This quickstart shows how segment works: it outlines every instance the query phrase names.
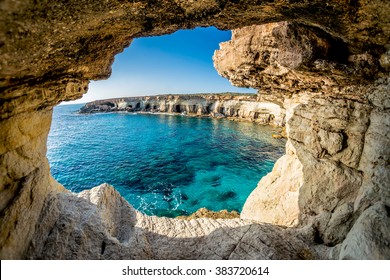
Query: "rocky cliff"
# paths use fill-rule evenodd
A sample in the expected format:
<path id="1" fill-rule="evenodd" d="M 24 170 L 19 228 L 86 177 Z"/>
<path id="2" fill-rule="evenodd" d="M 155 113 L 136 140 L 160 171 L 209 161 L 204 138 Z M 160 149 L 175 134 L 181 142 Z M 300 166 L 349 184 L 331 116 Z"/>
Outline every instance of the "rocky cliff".
<path id="1" fill-rule="evenodd" d="M 390 140 L 389 136 L 390 118 L 388 105 L 390 88 L 388 73 L 378 74 L 379 64 L 367 53 L 342 57 L 332 54 L 332 48 L 340 48 L 339 43 L 321 33 L 312 33 L 312 28 L 305 32 L 300 25 L 284 22 L 248 27 L 233 31 L 232 40 L 221 44 L 221 49 L 215 52 L 214 61 L 217 71 L 238 86 L 251 86 L 263 91 L 283 94 L 286 112 L 286 128 L 288 140 L 286 147 L 286 155 L 277 161 L 272 172 L 261 180 L 244 205 L 241 218 L 287 226 L 304 227 L 316 242 L 332 247 L 336 258 L 390 258 L 389 235 L 386 231 L 389 227 L 390 180 L 389 163 Z M 357 250 L 357 241 L 366 244 L 358 246 L 371 246 L 370 253 Z M 370 227 L 363 228 L 363 223 L 369 223 Z M 368 216 L 375 217 L 373 221 L 368 221 Z"/>
<path id="2" fill-rule="evenodd" d="M 1 16 L 0 38 L 0 258 L 195 258 L 303 258 L 390 259 L 390 187 L 389 163 L 390 137 L 389 133 L 390 7 L 389 2 L 381 0 L 333 1 L 293 1 L 221 0 L 188 1 L 174 0 L 152 1 L 25 1 L 5 0 L 0 3 Z M 288 137 L 286 153 L 250 196 L 239 219 L 224 220 L 198 219 L 187 221 L 142 216 L 135 211 L 109 187 L 103 186 L 78 195 L 67 192 L 51 177 L 46 155 L 46 141 L 50 126 L 53 106 L 62 101 L 77 99 L 88 90 L 88 82 L 109 77 L 114 56 L 130 43 L 133 38 L 171 33 L 177 30 L 210 25 L 223 29 L 234 29 L 232 41 L 222 44 L 214 59 L 216 70 L 235 84 L 257 88 L 260 94 L 276 94 L 283 99 Z"/>
<path id="3" fill-rule="evenodd" d="M 236 120 L 245 120 L 262 124 L 269 124 L 277 126 L 284 126 L 285 122 L 285 111 L 281 104 L 278 104 L 276 96 L 258 96 L 254 94 L 247 95 L 237 94 L 226 93 L 222 94 L 202 94 L 180 95 L 166 95 L 119 98 L 95 101 L 88 103 L 80 109 L 80 113 L 113 112 L 119 111 L 134 112 L 154 112 L 177 113 L 187 114 L 200 116 L 225 117 Z"/>
<path id="4" fill-rule="evenodd" d="M 115 189 L 107 184 L 104 184 L 79 194 L 63 193 L 48 197 L 28 253 L 28 258 L 37 259 L 308 259 L 319 258 L 319 254 L 297 237 L 280 227 L 238 219 L 215 219 L 203 218 L 190 220 L 163 218 L 141 214 L 125 201 Z"/>

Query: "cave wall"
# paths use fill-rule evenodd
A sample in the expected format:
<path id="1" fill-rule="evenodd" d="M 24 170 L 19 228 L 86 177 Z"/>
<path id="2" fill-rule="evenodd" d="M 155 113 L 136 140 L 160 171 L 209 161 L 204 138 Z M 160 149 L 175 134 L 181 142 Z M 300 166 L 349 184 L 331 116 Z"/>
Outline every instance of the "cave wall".
<path id="1" fill-rule="evenodd" d="M 383 240 L 377 239 L 370 243 L 372 254 L 365 248 L 365 252 L 352 249 L 335 256 L 343 258 L 389 258 L 388 244 L 389 236 L 387 230 L 389 219 L 388 212 L 389 198 L 389 152 L 390 148 L 388 95 L 390 91 L 390 80 L 387 71 L 380 73 L 379 62 L 374 61 L 366 54 L 359 56 L 359 62 L 356 66 L 356 55 L 343 60 L 323 48 L 332 49 L 332 41 L 339 48 L 339 42 L 304 31 L 301 26 L 283 22 L 242 28 L 233 32 L 232 40 L 221 44 L 221 49 L 214 54 L 214 62 L 219 73 L 228 78 L 236 85 L 249 85 L 259 89 L 259 93 L 271 91 L 284 96 L 284 106 L 286 110 L 286 128 L 288 140 L 286 147 L 286 155 L 277 161 L 272 172 L 261 180 L 246 202 L 241 214 L 242 218 L 287 226 L 306 227 L 307 232 L 317 243 L 334 246 L 343 242 L 352 228 L 360 224 L 361 233 L 352 230 L 357 235 L 366 235 L 349 237 L 341 246 L 352 247 L 347 243 L 353 241 L 356 246 L 356 239 L 365 244 L 375 235 L 373 228 Z M 374 210 L 377 220 L 364 230 L 361 222 L 356 222 L 360 215 Z"/>
<path id="2" fill-rule="evenodd" d="M 389 1 L 291 1 L 223 0 L 183 1 L 179 0 L 141 1 L 25 1 L 5 0 L 0 3 L 1 18 L 0 31 L 0 168 L 1 175 L 0 188 L 0 258 L 24 258 L 39 226 L 44 201 L 53 193 L 60 193 L 64 190 L 51 178 L 46 157 L 46 140 L 50 126 L 52 107 L 62 101 L 77 99 L 88 90 L 88 81 L 109 78 L 114 55 L 130 44 L 133 38 L 171 33 L 179 29 L 213 25 L 222 29 L 231 29 L 273 22 L 283 22 L 259 27 L 255 32 L 258 36 L 270 39 L 269 55 L 261 56 L 248 52 L 243 56 L 239 48 L 235 50 L 232 62 L 242 61 L 226 71 L 223 65 L 216 65 L 216 69 L 235 84 L 241 83 L 257 88 L 262 92 L 282 94 L 290 98 L 293 107 L 288 109 L 290 142 L 294 147 L 294 161 L 299 160 L 306 174 L 316 171 L 319 177 L 324 174 L 321 170 L 330 170 L 340 177 L 351 192 L 346 192 L 334 185 L 323 195 L 321 186 L 330 184 L 333 179 L 326 175 L 319 185 L 315 178 L 305 178 L 299 190 L 304 199 L 298 201 L 299 223 L 315 226 L 318 239 L 331 244 L 340 242 L 350 228 L 343 245 L 334 250 L 334 257 L 356 258 L 389 256 L 386 246 L 374 254 L 361 246 L 361 254 L 357 253 L 348 245 L 375 236 L 376 229 L 383 233 L 389 218 L 388 209 L 389 180 L 388 129 L 388 81 L 386 77 L 390 68 L 389 37 Z M 337 225 L 343 223 L 344 215 L 349 223 L 341 235 L 334 237 L 319 228 L 328 222 Z M 330 107 L 341 119 L 341 123 L 328 123 L 324 119 Z M 295 102 L 301 93 L 301 88 L 309 93 L 299 106 Z M 382 239 L 370 238 L 376 245 L 389 239 L 387 234 Z M 309 128 L 309 141 L 300 132 L 302 127 Z M 232 39 L 239 38 L 239 33 L 248 34 L 245 28 L 236 31 Z M 344 135 L 348 135 L 349 147 L 343 147 Z M 245 38 L 239 45 L 251 46 Z M 270 60 L 276 67 L 265 67 Z M 332 145 L 321 139 L 333 140 Z M 304 166 L 306 160 L 314 165 Z M 320 114 L 309 114 L 318 109 Z M 325 212 L 325 218 L 317 217 Z M 367 218 L 372 223 L 367 227 Z M 339 143 L 342 137 L 341 151 Z"/>

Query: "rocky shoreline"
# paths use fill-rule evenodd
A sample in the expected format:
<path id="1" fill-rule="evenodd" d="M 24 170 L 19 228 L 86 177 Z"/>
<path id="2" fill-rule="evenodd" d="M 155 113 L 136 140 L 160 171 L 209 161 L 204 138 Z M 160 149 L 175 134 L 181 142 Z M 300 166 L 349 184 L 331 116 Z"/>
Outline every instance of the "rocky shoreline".
<path id="1" fill-rule="evenodd" d="M 311 259 L 390 259 L 390 98 L 390 26 L 388 1 L 377 0 L 363 1 L 179 1 L 58 1 L 3 1 L 0 51 L 0 159 L 0 259 Z M 199 26 L 211 26 L 232 31 L 232 40 L 221 44 L 212 59 L 219 74 L 237 86 L 254 88 L 268 101 L 274 95 L 276 104 L 282 104 L 287 134 L 286 154 L 277 161 L 272 172 L 263 178 L 247 200 L 238 219 L 205 218 L 186 220 L 152 217 L 141 214 L 125 201 L 114 188 L 104 184 L 79 194 L 69 193 L 52 178 L 47 157 L 47 141 L 54 106 L 64 101 L 80 99 L 88 89 L 89 81 L 106 79 L 110 76 L 115 55 L 121 52 L 136 38 L 161 35 Z M 233 97 L 228 100 L 217 100 L 215 112 L 250 117 L 251 110 L 242 111 L 246 100 L 237 100 Z M 187 100 L 176 102 L 168 99 L 154 102 L 163 111 L 174 110 L 198 113 L 200 107 Z M 256 119 L 269 118 L 272 113 L 270 108 L 268 113 L 258 115 Z"/>
<path id="2" fill-rule="evenodd" d="M 237 121 L 248 121 L 260 124 L 271 125 L 279 127 L 285 126 L 285 110 L 282 104 L 275 97 L 268 99 L 251 94 L 220 93 L 222 94 L 206 94 L 172 95 L 174 94 L 164 95 L 133 97 L 117 98 L 93 101 L 86 104 L 80 109 L 79 113 L 84 114 L 111 112 L 130 112 L 153 113 L 163 113 L 178 114 L 196 116 L 206 116 L 218 118 L 225 118 Z"/>

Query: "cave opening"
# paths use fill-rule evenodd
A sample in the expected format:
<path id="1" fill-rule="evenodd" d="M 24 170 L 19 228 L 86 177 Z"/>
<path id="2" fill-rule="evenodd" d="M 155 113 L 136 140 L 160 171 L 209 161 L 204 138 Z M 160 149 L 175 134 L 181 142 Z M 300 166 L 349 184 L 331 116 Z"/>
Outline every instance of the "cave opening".
<path id="1" fill-rule="evenodd" d="M 225 124 L 192 119 L 186 116 L 180 120 L 167 116 L 145 118 L 138 112 L 146 111 L 150 113 L 171 108 L 172 112 L 197 114 L 200 108 L 207 114 L 214 112 L 223 114 L 236 111 L 229 107 L 219 107 L 212 103 L 196 103 L 197 94 L 214 94 L 217 99 L 233 92 L 231 96 L 255 94 L 255 89 L 237 88 L 230 85 L 228 80 L 219 76 L 213 65 L 212 57 L 220 42 L 230 40 L 231 31 L 219 31 L 214 28 L 198 28 L 192 31 L 179 31 L 171 35 L 137 39 L 121 54 L 116 57 L 111 78 L 106 81 L 92 83 L 87 96 L 92 94 L 94 99 L 103 97 L 105 104 L 110 104 L 114 111 L 128 111 L 131 115 L 121 115 L 119 120 L 115 115 L 88 118 L 91 123 L 80 131 L 74 132 L 81 143 L 80 147 L 95 147 L 91 150 L 76 151 L 70 143 L 62 143 L 64 149 L 69 149 L 66 153 L 67 164 L 58 159 L 60 151 L 54 139 L 64 139 L 61 128 L 69 125 L 57 124 L 57 117 L 69 120 L 64 116 L 59 116 L 56 109 L 52 125 L 57 126 L 49 137 L 49 150 L 48 155 L 53 176 L 66 187 L 76 192 L 96 186 L 104 182 L 111 184 L 137 209 L 147 214 L 172 217 L 190 214 L 203 207 L 213 211 L 226 210 L 239 212 L 249 194 L 264 175 L 271 171 L 272 167 L 268 165 L 266 170 L 258 164 L 263 158 L 260 152 L 256 161 L 248 154 L 235 152 L 236 146 L 235 141 L 252 142 L 251 147 L 256 147 L 255 141 L 270 141 L 263 139 L 263 131 L 255 126 L 240 124 Z M 284 153 L 284 143 L 274 141 L 275 160 Z M 176 39 L 169 41 L 169 36 L 183 32 L 180 42 Z M 241 170 L 236 163 L 232 170 L 230 165 L 235 162 L 244 163 Z M 76 173 L 70 171 L 77 169 L 81 172 L 74 178 L 70 178 Z M 220 33 L 218 40 L 210 40 L 216 33 Z M 178 104 L 177 97 L 183 94 L 183 101 Z M 77 159 L 76 152 L 83 155 L 83 160 Z M 255 164 L 253 169 L 246 168 L 248 164 Z M 237 159 L 236 154 L 242 154 L 243 159 Z M 199 149 L 203 144 L 209 151 Z M 201 189 L 205 189 L 198 196 L 196 192 Z M 215 145 L 214 141 L 227 144 Z M 137 121 L 129 122 L 130 116 Z M 230 128 L 220 130 L 223 125 Z M 180 52 L 177 44 L 185 51 Z M 250 140 L 255 134 L 258 139 Z M 126 84 L 118 78 L 125 78 Z M 173 62 L 177 63 L 175 67 L 170 66 Z M 186 139 L 185 135 L 190 135 L 191 139 Z M 195 169 L 201 167 L 200 172 Z"/>
<path id="2" fill-rule="evenodd" d="M 42 259 L 53 257 L 88 258 L 191 258 L 306 258 L 324 258 L 353 259 L 390 258 L 385 246 L 389 215 L 386 179 L 387 171 L 385 127 L 389 64 L 388 20 L 389 4 L 379 1 L 352 1 L 340 4 L 317 1 L 278 3 L 271 1 L 148 1 L 113 1 L 109 3 L 61 1 L 55 5 L 34 1 L 4 5 L 4 31 L 6 35 L 1 42 L 4 97 L 2 101 L 3 177 L 0 253 L 3 258 Z M 128 205 L 108 199 L 96 208 L 91 202 L 62 191 L 49 175 L 46 146 L 66 160 L 61 164 L 51 161 L 52 168 L 68 174 L 82 173 L 89 188 L 96 185 L 94 180 L 105 171 L 110 171 L 109 177 L 120 170 L 122 182 L 144 196 L 162 194 L 162 203 L 176 206 L 177 201 L 196 202 L 188 191 L 174 195 L 173 182 L 156 184 L 156 176 L 171 170 L 178 174 L 177 183 L 198 179 L 201 183 L 195 189 L 199 194 L 209 180 L 213 189 L 209 191 L 217 194 L 214 202 L 234 199 L 243 193 L 231 190 L 220 191 L 226 180 L 221 174 L 203 175 L 224 168 L 231 161 L 238 162 L 236 158 L 225 159 L 226 154 L 234 148 L 235 137 L 250 134 L 242 125 L 237 133 L 220 138 L 217 130 L 232 131 L 233 124 L 209 118 L 205 121 L 212 125 L 205 128 L 201 118 L 174 116 L 140 115 L 146 100 L 141 100 L 138 110 L 117 113 L 74 116 L 70 110 L 60 115 L 58 107 L 52 113 L 52 105 L 64 99 L 74 99 L 87 89 L 88 79 L 107 78 L 114 56 L 133 35 L 146 36 L 172 31 L 176 28 L 211 24 L 235 28 L 285 19 L 292 20 L 298 31 L 275 30 L 278 36 L 293 35 L 281 44 L 294 50 L 301 47 L 293 42 L 301 32 L 311 41 L 302 45 L 304 49 L 315 51 L 302 60 L 310 63 L 294 69 L 309 71 L 314 68 L 314 77 L 303 75 L 290 81 L 270 73 L 269 80 L 256 80 L 270 86 L 268 92 L 287 86 L 302 95 L 285 108 L 290 117 L 288 131 L 291 137 L 286 154 L 272 173 L 283 173 L 279 187 L 272 176 L 265 186 L 267 200 L 258 202 L 268 207 L 270 215 L 262 209 L 253 216 L 255 223 L 244 227 L 215 222 L 198 236 L 200 223 L 189 221 L 185 230 L 195 235 L 184 235 L 179 220 L 157 219 L 136 214 L 139 230 L 129 232 L 129 212 L 114 218 L 117 207 Z M 123 96 L 174 93 L 188 93 L 184 87 L 176 87 L 183 78 L 165 69 L 159 73 L 142 78 L 136 71 L 123 83 L 119 79 L 102 91 Z M 136 101 L 129 105 L 124 102 L 112 102 L 95 106 L 96 112 L 114 112 L 137 107 Z M 189 154 L 197 160 L 211 155 L 203 174 L 189 175 L 194 166 L 201 166 L 199 161 L 191 164 L 184 157 Z M 300 209 L 297 228 L 283 229 L 293 225 L 282 216 L 296 211 L 285 207 L 293 204 Z M 250 59 L 272 62 L 275 54 L 255 51 L 250 53 Z M 66 133 L 47 143 L 47 136 L 52 118 L 57 130 Z M 264 111 L 258 114 L 249 112 L 257 121 L 278 119 L 279 115 Z M 158 92 L 150 87 L 166 80 L 162 72 L 176 78 L 176 83 L 167 84 Z M 159 59 L 167 54 L 153 52 L 153 47 L 138 55 L 139 58 Z M 204 145 L 207 139 L 212 139 L 212 150 L 208 153 L 200 153 L 192 148 Z M 255 79 L 259 71 L 266 71 L 267 67 L 260 65 L 243 73 Z M 133 144 L 137 134 L 145 145 L 138 155 Z M 137 65 L 137 70 L 154 74 L 146 59 L 144 65 Z M 183 137 L 190 134 L 197 140 L 180 147 Z M 290 182 L 297 199 L 289 190 L 286 197 L 277 189 L 285 189 Z M 277 243 L 264 244 L 255 237 L 260 234 Z M 198 107 L 216 113 L 221 104 Z M 154 163 L 164 153 L 168 154 L 168 162 Z M 74 192 L 79 192 L 78 186 L 69 181 L 64 181 Z M 133 176 L 128 172 L 140 166 L 141 176 Z M 97 92 L 100 86 L 93 81 L 89 92 Z M 173 143 L 168 145 L 163 133 L 167 130 Z M 248 116 L 248 110 L 236 109 L 237 115 Z M 282 65 L 295 55 L 288 50 Z M 226 148 L 221 158 L 214 153 L 218 148 Z M 139 118 L 135 125 L 128 126 L 128 118 Z M 205 85 L 204 81 L 192 75 L 190 80 Z M 160 121 L 160 128 L 147 122 L 152 119 Z M 106 82 L 113 82 L 118 70 L 116 62 L 113 76 Z M 224 104 L 226 116 L 231 114 L 232 107 Z M 75 162 L 71 152 L 80 151 Z M 86 174 L 84 167 L 92 167 L 92 173 Z M 318 40 L 311 38 L 310 31 L 318 35 Z M 203 192 L 197 199 L 210 197 Z M 243 148 L 253 144 L 251 137 Z M 159 172 L 153 171 L 152 166 L 160 167 Z M 271 221 L 263 221 L 268 216 L 274 216 Z M 329 41 L 330 34 L 339 38 Z M 157 139 L 156 143 L 146 142 L 152 138 Z M 94 93 L 92 99 L 103 99 Z M 161 221 L 165 222 L 170 226 L 159 226 Z M 333 77 L 338 87 L 333 90 Z M 98 177 L 98 184 L 107 179 Z M 240 249 L 249 244 L 249 251 Z M 230 237 L 238 235 L 233 244 Z M 182 251 L 175 249 L 180 242 Z M 187 103 L 183 108 L 192 111 Z M 140 221 L 141 216 L 151 223 Z M 177 126 L 180 122 L 191 126 Z M 268 189 L 279 191 L 273 195 Z M 302 241 L 310 246 L 299 246 Z M 141 154 L 146 155 L 142 165 Z M 320 86 L 312 84 L 318 79 Z M 243 212 L 242 218 L 250 220 Z M 287 98 L 296 97 L 293 92 Z M 318 149 L 326 152 L 318 155 Z M 181 163 L 174 167 L 169 163 Z M 137 61 L 131 57 L 130 64 Z M 220 242 L 223 237 L 228 243 Z M 281 54 L 281 48 L 274 47 Z"/>
<path id="3" fill-rule="evenodd" d="M 112 65 L 111 76 L 106 80 L 90 81 L 88 92 L 80 99 L 63 104 L 75 104 L 120 97 L 141 96 L 151 96 L 163 94 L 186 94 L 209 93 L 231 93 L 255 94 L 256 90 L 252 88 L 242 88 L 234 86 L 225 78 L 221 77 L 214 67 L 212 58 L 215 50 L 219 50 L 219 43 L 231 40 L 231 31 L 227 30 L 223 31 L 213 27 L 198 27 L 191 30 L 179 30 L 171 34 L 158 36 L 138 38 L 134 39 L 131 44 L 120 53 L 116 55 Z"/>

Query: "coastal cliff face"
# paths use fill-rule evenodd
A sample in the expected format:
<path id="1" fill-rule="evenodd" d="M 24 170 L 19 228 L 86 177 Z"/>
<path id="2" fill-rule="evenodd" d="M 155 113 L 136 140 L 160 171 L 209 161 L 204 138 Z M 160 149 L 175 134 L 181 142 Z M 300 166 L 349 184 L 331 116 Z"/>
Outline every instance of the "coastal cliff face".
<path id="1" fill-rule="evenodd" d="M 225 94 L 202 94 L 180 95 L 165 95 L 137 97 L 131 97 L 100 100 L 88 103 L 80 109 L 80 113 L 113 112 L 119 111 L 134 112 L 154 112 L 177 113 L 187 114 L 201 116 L 209 116 L 222 118 L 225 117 L 236 120 L 245 120 L 262 124 L 270 124 L 276 126 L 284 126 L 285 122 L 285 111 L 283 107 L 275 102 L 275 97 L 266 98 L 253 95 L 246 95 L 223 93 Z"/>
<path id="2" fill-rule="evenodd" d="M 246 27 L 233 32 L 232 41 L 221 44 L 221 49 L 214 54 L 214 62 L 220 74 L 232 80 L 235 85 L 248 86 L 248 71 L 252 73 L 249 78 L 250 85 L 264 91 L 284 92 L 285 83 L 293 85 L 285 89 L 286 127 L 288 142 L 286 148 L 286 155 L 277 161 L 272 172 L 263 178 L 245 203 L 241 218 L 288 226 L 300 226 L 309 232 L 317 242 L 332 246 L 337 245 L 334 249 L 335 256 L 343 258 L 368 258 L 375 253 L 375 257 L 389 258 L 388 231 L 390 194 L 389 183 L 389 106 L 390 79 L 386 74 L 369 83 L 361 72 L 363 69 L 355 65 L 356 61 L 348 58 L 343 63 L 333 60 L 334 56 L 324 57 L 316 52 L 320 39 L 309 32 L 303 33 L 293 25 L 283 22 L 258 26 Z M 325 65 L 337 65 L 341 69 L 350 69 L 344 73 L 325 70 L 318 71 L 318 63 Z M 370 221 L 370 227 L 362 229 L 361 219 L 373 211 L 376 216 L 375 221 Z M 356 250 L 356 239 L 363 243 L 369 242 L 372 249 L 371 253 Z M 377 71 L 377 66 L 369 67 L 370 63 L 366 61 L 364 72 Z M 382 240 L 369 240 L 374 235 L 386 237 Z M 290 44 L 286 47 L 283 42 L 289 39 Z M 384 227 L 382 216 L 387 218 Z M 355 231 L 354 227 L 360 227 L 360 232 Z M 286 64 L 285 55 L 290 59 Z M 329 42 L 325 46 L 333 48 Z M 280 34 L 284 35 L 281 42 Z"/>
<path id="3" fill-rule="evenodd" d="M 120 1 L 87 1 L 40 2 L 5 0 L 0 5 L 2 16 L 0 33 L 0 258 L 170 258 L 305 258 L 390 259 L 390 180 L 389 170 L 390 154 L 389 115 L 390 25 L 388 1 L 270 1 L 179 1 L 175 0 L 126 2 Z M 235 84 L 257 88 L 260 94 L 275 94 L 283 98 L 288 138 L 286 153 L 276 164 L 273 172 L 266 176 L 249 198 L 239 219 L 225 220 L 200 219 L 185 221 L 143 216 L 132 209 L 110 187 L 100 187 L 79 195 L 69 193 L 51 178 L 46 155 L 46 140 L 50 126 L 53 106 L 63 101 L 80 98 L 87 90 L 89 81 L 108 78 L 114 56 L 130 43 L 133 38 L 171 33 L 177 30 L 211 25 L 224 29 L 234 29 L 232 41 L 224 44 L 214 57 L 216 70 Z M 278 225 L 297 226 L 293 229 L 281 229 Z M 185 228 L 189 230 L 179 237 L 175 236 Z M 186 250 L 176 250 L 183 245 Z"/>

